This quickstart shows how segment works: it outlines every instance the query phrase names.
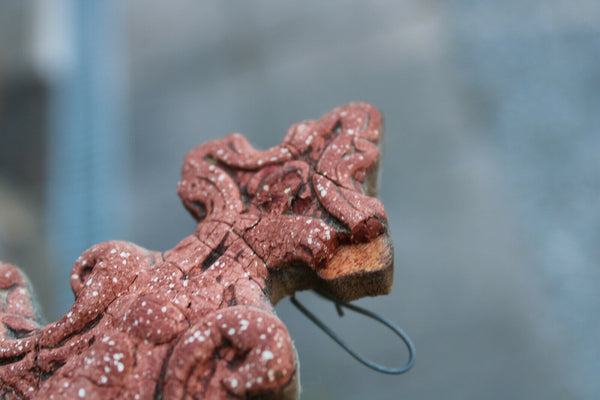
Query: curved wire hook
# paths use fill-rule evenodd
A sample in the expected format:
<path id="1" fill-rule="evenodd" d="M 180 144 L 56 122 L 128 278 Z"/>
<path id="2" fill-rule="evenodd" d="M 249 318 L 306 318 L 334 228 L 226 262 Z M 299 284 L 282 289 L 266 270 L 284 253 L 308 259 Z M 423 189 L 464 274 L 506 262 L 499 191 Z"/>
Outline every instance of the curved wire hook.
<path id="1" fill-rule="evenodd" d="M 409 353 L 409 359 L 405 365 L 399 368 L 391 368 L 382 366 L 371 361 L 362 356 L 355 351 L 348 345 L 335 333 L 305 307 L 296 299 L 295 295 L 290 296 L 292 304 L 344 349 L 348 353 L 361 363 L 370 368 L 379 372 L 387 374 L 402 374 L 408 371 L 413 365 L 415 357 L 415 348 L 408 336 L 398 327 L 388 320 L 375 313 L 357 306 L 339 300 L 331 295 L 315 290 L 315 293 L 333 302 L 335 305 L 339 315 L 343 317 L 343 312 L 341 307 L 345 307 L 375 320 L 386 326 L 396 334 L 405 344 Z"/>

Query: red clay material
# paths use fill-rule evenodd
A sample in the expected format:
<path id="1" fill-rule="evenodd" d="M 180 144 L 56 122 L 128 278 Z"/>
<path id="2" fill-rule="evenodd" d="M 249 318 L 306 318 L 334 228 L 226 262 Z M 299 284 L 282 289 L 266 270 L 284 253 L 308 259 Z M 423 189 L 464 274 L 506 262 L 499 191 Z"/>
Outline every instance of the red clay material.
<path id="1" fill-rule="evenodd" d="M 85 251 L 75 263 L 70 280 L 76 300 L 68 313 L 56 322 L 41 327 L 37 322 L 26 279 L 16 267 L 0 262 L 0 322 L 0 394 L 6 399 L 244 399 L 248 398 L 289 399 L 298 397 L 299 388 L 297 359 L 290 335 L 271 306 L 283 297 L 298 290 L 318 288 L 346 301 L 390 292 L 392 283 L 392 248 L 385 211 L 375 195 L 382 121 L 379 111 L 366 103 L 349 103 L 318 119 L 301 122 L 291 126 L 281 144 L 263 152 L 255 149 L 239 133 L 195 147 L 185 158 L 178 192 L 185 206 L 199 222 L 196 231 L 170 250 L 157 253 L 120 240 L 101 243 Z"/>

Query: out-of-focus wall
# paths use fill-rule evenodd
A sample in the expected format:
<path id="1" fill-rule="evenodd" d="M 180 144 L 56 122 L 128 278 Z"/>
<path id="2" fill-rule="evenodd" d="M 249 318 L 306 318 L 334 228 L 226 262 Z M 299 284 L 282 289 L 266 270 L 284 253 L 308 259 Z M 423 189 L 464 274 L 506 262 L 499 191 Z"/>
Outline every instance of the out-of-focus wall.
<path id="1" fill-rule="evenodd" d="M 530 259 L 528 267 L 539 276 L 550 307 L 558 317 L 561 325 L 568 327 L 567 350 L 573 352 L 570 365 L 564 366 L 574 372 L 574 382 L 590 399 L 600 393 L 600 383 L 594 378 L 600 371 L 600 347 L 597 339 L 600 333 L 600 320 L 597 316 L 600 304 L 600 250 L 600 111 L 600 4 L 594 0 L 545 2 L 536 0 L 518 1 L 458 1 L 451 7 L 448 22 L 457 50 L 453 60 L 469 102 L 467 109 L 474 111 L 472 118 L 497 153 L 509 185 L 515 192 L 515 215 L 519 218 Z"/>
<path id="2" fill-rule="evenodd" d="M 125 18 L 121 2 L 107 1 L 46 0 L 3 3 L 0 9 L 6 34 L 2 36 L 0 56 L 3 109 L 0 163 L 5 175 L 8 194 L 23 199 L 25 214 L 35 221 L 17 246 L 12 228 L 4 236 L 14 244 L 6 247 L 7 258 L 24 266 L 34 284 L 42 283 L 43 309 L 53 319 L 61 315 L 73 299 L 66 276 L 70 266 L 82 250 L 97 242 L 123 236 L 127 226 L 128 137 L 125 126 L 126 58 L 121 49 L 125 42 L 124 25 L 119 18 Z M 24 226 L 16 220 L 15 207 L 7 207 L 2 219 Z M 27 247 L 36 249 L 22 251 Z"/>
<path id="3" fill-rule="evenodd" d="M 503 398 L 595 398 L 600 392 L 597 376 L 600 370 L 598 307 L 598 250 L 600 171 L 598 167 L 600 82 L 599 53 L 600 5 L 593 1 L 470 1 L 324 2 L 317 4 L 265 1 L 235 4 L 214 2 L 131 0 L 119 4 L 116 47 L 127 50 L 116 64 L 129 77 L 124 81 L 126 126 L 119 140 L 125 144 L 127 186 L 111 196 L 123 199 L 131 213 L 113 235 L 160 251 L 169 248 L 194 229 L 194 222 L 180 204 L 175 192 L 182 157 L 196 144 L 240 130 L 258 147 L 265 148 L 279 142 L 290 124 L 306 118 L 316 118 L 333 107 L 352 100 L 369 101 L 386 114 L 386 145 L 380 196 L 387 211 L 395 243 L 395 290 L 390 296 L 359 301 L 400 324 L 417 345 L 417 364 L 409 374 L 399 377 L 377 375 L 354 362 L 284 300 L 276 309 L 295 339 L 301 362 L 303 399 Z M 387 365 L 401 364 L 403 355 L 392 335 L 349 315 L 339 322 L 333 309 L 307 295 L 299 295 L 367 355 Z M 0 179 L 14 198 L 31 199 L 27 187 L 38 193 L 34 204 L 16 200 L 12 209 L 0 201 L 0 239 L 15 232 L 40 230 L 29 216 L 7 225 L 6 210 L 31 210 L 43 220 L 52 209 L 44 207 L 44 174 L 32 184 L 13 170 L 24 163 L 14 156 L 9 163 L 0 159 Z M 27 93 L 17 89 L 15 98 L 6 95 L 15 75 L 1 74 L 3 58 L 28 46 L 21 41 L 1 41 L 0 62 L 0 102 L 4 110 Z M 13 126 L 0 132 L 1 154 L 14 154 L 24 148 L 16 144 L 23 125 L 11 123 L 24 113 L 0 113 L 0 126 Z M 3 252 L 27 269 L 34 282 L 45 272 L 35 270 L 26 257 L 13 257 L 6 238 Z M 6 17 L 0 24 L 0 38 L 18 29 Z M 49 304 L 54 298 L 44 290 L 42 301 Z M 0 12 L 17 8 L 3 1 Z M 31 25 L 26 8 L 19 18 Z M 70 265 L 62 265 L 66 283 Z M 38 135 L 47 139 L 42 123 Z M 69 304 L 56 305 L 64 312 Z"/>
<path id="4" fill-rule="evenodd" d="M 6 1 L 0 3 L 0 259 L 20 264 L 39 289 L 38 293 L 45 301 L 52 298 L 51 288 L 45 285 L 51 276 L 44 238 L 44 199 L 43 199 L 46 157 L 45 146 L 46 142 L 45 131 L 48 119 L 48 89 L 46 81 L 36 71 L 34 59 L 34 16 L 35 2 L 26 0 L 18 2 Z"/>

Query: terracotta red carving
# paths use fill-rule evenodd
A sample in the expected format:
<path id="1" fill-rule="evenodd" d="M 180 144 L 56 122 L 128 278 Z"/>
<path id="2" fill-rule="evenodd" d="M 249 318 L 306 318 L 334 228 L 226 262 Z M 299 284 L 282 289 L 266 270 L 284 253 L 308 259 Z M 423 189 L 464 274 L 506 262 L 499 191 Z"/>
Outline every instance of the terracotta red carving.
<path id="1" fill-rule="evenodd" d="M 238 133 L 198 146 L 185 157 L 178 192 L 187 208 L 199 222 L 196 231 L 163 254 L 120 241 L 101 243 L 84 252 L 74 264 L 70 280 L 76 302 L 58 322 L 40 326 L 32 304 L 28 285 L 22 273 L 12 265 L 0 263 L 0 291 L 2 302 L 0 333 L 0 394 L 7 399 L 29 398 L 46 399 L 76 398 L 97 399 L 235 399 L 254 398 L 285 399 L 298 397 L 298 366 L 292 341 L 283 323 L 275 315 L 272 304 L 298 290 L 317 288 L 346 301 L 390 292 L 392 283 L 392 248 L 385 211 L 375 195 L 382 121 L 379 111 L 366 103 L 349 103 L 319 118 L 291 126 L 281 144 L 265 151 L 257 151 Z"/>

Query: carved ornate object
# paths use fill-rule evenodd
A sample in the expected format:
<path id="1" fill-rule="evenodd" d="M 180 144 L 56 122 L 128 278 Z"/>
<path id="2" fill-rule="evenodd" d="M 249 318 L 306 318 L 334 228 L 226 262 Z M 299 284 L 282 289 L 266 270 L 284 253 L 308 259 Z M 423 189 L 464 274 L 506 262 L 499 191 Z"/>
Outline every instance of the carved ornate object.
<path id="1" fill-rule="evenodd" d="M 364 103 L 352 103 L 331 111 L 320 119 L 301 122 L 290 127 L 282 143 L 266 151 L 255 150 L 239 133 L 195 147 L 185 158 L 178 192 L 185 206 L 199 222 L 196 231 L 166 252 L 149 251 L 128 242 L 112 241 L 99 244 L 84 252 L 75 262 L 70 279 L 75 298 L 73 306 L 60 320 L 41 327 L 34 311 L 26 279 L 16 267 L 0 262 L 0 289 L 2 304 L 0 315 L 0 392 L 5 399 L 79 399 L 287 399 L 299 396 L 298 366 L 292 341 L 283 323 L 276 316 L 272 306 L 285 296 L 304 289 L 317 288 L 344 301 L 390 292 L 392 284 L 392 248 L 384 207 L 375 197 L 382 119 L 376 108 Z"/>

